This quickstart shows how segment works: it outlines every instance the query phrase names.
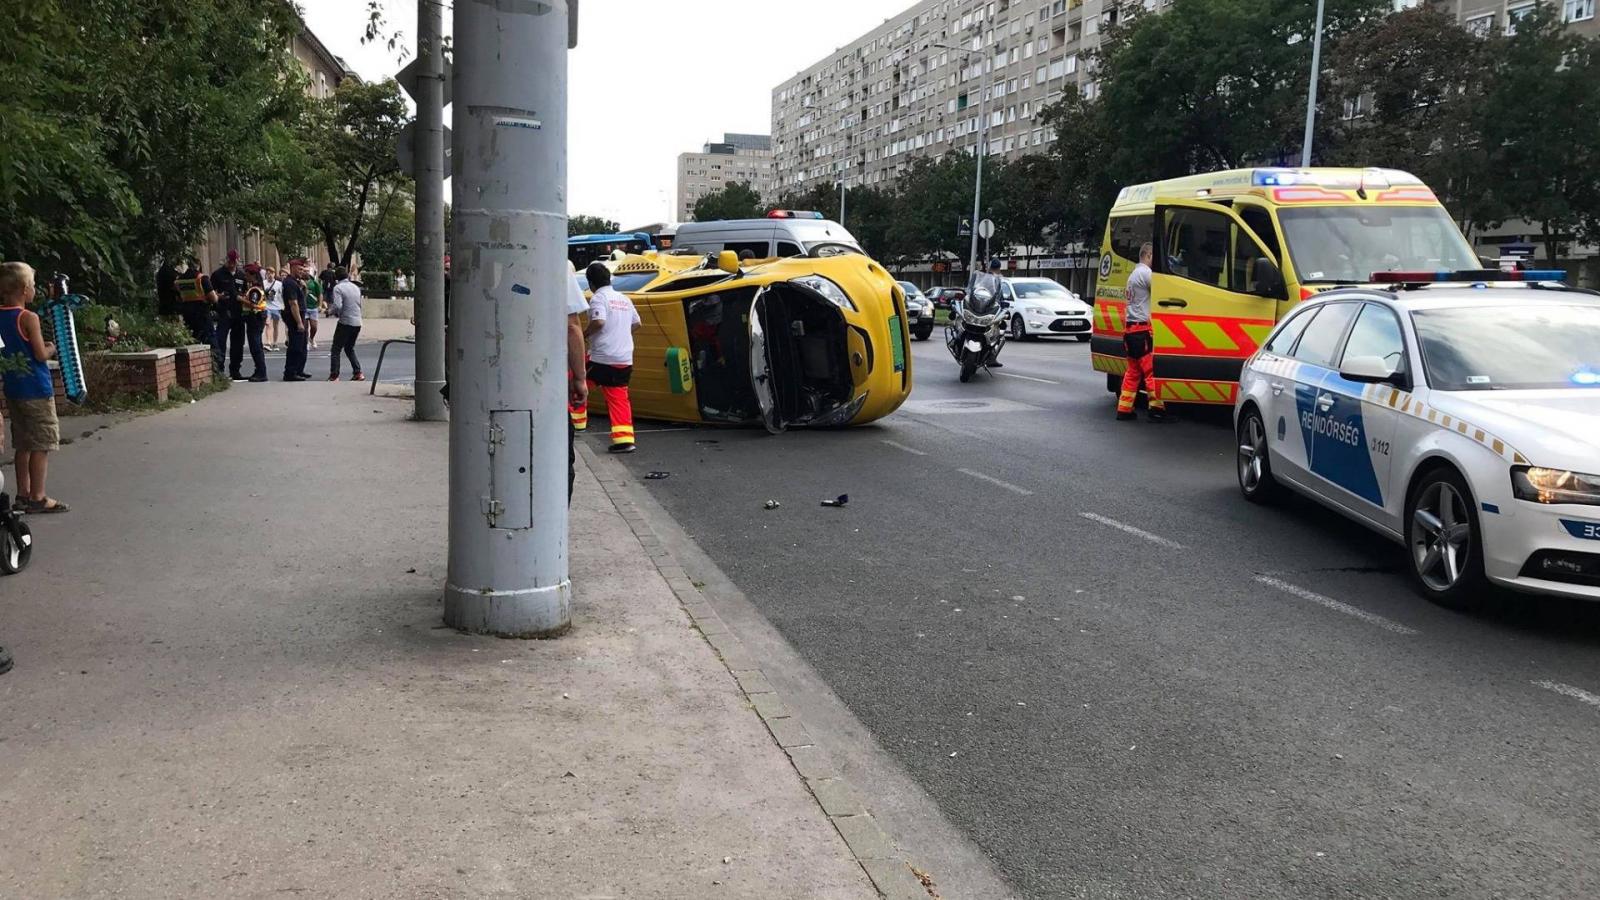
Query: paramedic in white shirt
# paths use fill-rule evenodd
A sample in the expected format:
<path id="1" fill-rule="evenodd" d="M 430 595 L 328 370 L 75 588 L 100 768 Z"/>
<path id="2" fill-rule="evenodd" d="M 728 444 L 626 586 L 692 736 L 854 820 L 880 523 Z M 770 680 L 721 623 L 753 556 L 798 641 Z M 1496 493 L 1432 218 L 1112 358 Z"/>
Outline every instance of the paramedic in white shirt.
<path id="1" fill-rule="evenodd" d="M 631 300 L 611 286 L 611 272 L 603 263 L 596 261 L 587 268 L 586 277 L 592 291 L 589 307 L 590 320 L 585 333 L 589 340 L 589 363 L 587 373 L 589 384 L 599 386 L 606 402 L 608 418 L 611 424 L 611 453 L 630 453 L 637 449 L 628 388 L 633 366 L 633 332 L 640 327 L 641 320 Z"/>

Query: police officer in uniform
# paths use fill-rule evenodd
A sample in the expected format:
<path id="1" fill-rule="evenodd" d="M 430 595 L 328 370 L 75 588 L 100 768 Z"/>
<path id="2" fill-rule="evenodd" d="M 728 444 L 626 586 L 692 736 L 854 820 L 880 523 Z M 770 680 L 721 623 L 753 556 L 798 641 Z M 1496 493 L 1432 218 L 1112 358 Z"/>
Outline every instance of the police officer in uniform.
<path id="1" fill-rule="evenodd" d="M 246 324 L 240 302 L 247 285 L 240 269 L 238 250 L 228 250 L 226 263 L 211 274 L 210 279 L 216 315 L 216 327 L 214 335 L 213 352 L 216 367 L 219 371 L 226 358 L 229 377 L 235 381 L 244 381 L 241 373 L 246 337 Z"/>

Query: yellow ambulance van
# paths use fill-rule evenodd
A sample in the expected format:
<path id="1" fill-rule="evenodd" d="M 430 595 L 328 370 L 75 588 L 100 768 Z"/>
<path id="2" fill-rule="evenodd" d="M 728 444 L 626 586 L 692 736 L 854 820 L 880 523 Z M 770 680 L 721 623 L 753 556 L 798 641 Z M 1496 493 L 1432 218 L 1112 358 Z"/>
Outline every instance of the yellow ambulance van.
<path id="1" fill-rule="evenodd" d="M 1123 188 L 1109 214 L 1099 265 L 1091 349 L 1094 369 L 1107 374 L 1107 388 L 1116 393 L 1127 365 L 1123 344 L 1125 285 L 1145 241 L 1154 244 L 1151 307 L 1157 383 L 1164 402 L 1232 405 L 1242 365 L 1292 305 L 1333 286 L 1370 283 L 1374 272 L 1477 269 L 1483 264 L 1429 187 L 1407 172 L 1377 168 L 1256 168 L 1203 174 Z"/>

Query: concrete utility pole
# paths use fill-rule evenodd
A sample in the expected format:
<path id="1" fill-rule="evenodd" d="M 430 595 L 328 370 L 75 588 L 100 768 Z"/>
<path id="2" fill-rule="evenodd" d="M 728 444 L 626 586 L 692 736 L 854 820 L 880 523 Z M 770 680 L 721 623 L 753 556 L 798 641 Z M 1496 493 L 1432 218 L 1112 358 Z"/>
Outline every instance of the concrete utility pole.
<path id="1" fill-rule="evenodd" d="M 1320 65 L 1320 47 L 1322 38 L 1324 17 L 1324 0 L 1318 0 L 1316 11 L 1316 19 L 1314 35 L 1312 64 L 1309 88 L 1305 128 L 1302 147 L 1301 167 L 1309 167 L 1311 163 L 1314 127 Z"/>
<path id="2" fill-rule="evenodd" d="M 444 151 L 443 100 L 444 71 L 441 0 L 418 0 L 418 64 L 416 84 L 417 116 L 414 173 L 416 185 L 415 224 L 415 252 L 416 274 L 414 312 L 416 319 L 416 342 L 415 417 L 422 421 L 444 421 L 447 417 L 445 402 L 440 392 L 445 380 L 444 245 Z"/>
<path id="3" fill-rule="evenodd" d="M 453 274 L 449 502 L 449 571 L 445 599 L 445 623 L 468 631 L 517 637 L 554 636 L 570 627 L 572 593 L 568 574 L 566 305 L 569 291 L 566 250 L 567 128 L 567 50 L 575 40 L 576 0 L 454 4 Z"/>

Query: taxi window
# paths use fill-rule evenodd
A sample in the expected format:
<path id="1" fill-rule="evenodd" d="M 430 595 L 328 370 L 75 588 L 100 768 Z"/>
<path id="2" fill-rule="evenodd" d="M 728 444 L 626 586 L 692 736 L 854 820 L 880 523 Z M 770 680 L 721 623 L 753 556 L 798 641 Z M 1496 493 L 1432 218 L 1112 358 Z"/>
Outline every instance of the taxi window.
<path id="1" fill-rule="evenodd" d="M 1295 359 L 1314 365 L 1331 368 L 1342 339 L 1351 320 L 1360 309 L 1360 303 L 1331 303 L 1323 306 L 1318 314 L 1304 330 L 1292 354 Z"/>
<path id="2" fill-rule="evenodd" d="M 1405 358 L 1404 343 L 1399 321 L 1391 311 L 1374 304 L 1365 304 L 1347 341 L 1340 365 L 1362 356 L 1383 359 L 1392 372 L 1403 371 Z"/>
<path id="3" fill-rule="evenodd" d="M 1280 356 L 1289 356 L 1296 341 L 1315 315 L 1317 310 L 1313 307 L 1296 311 L 1287 322 L 1268 343 L 1265 347 L 1266 351 Z"/>
<path id="4" fill-rule="evenodd" d="M 1232 221 L 1222 212 L 1175 207 L 1168 210 L 1164 218 L 1165 230 L 1163 244 L 1167 255 L 1161 271 L 1206 285 L 1227 289 Z"/>

